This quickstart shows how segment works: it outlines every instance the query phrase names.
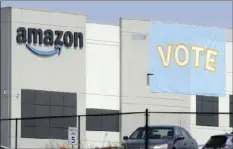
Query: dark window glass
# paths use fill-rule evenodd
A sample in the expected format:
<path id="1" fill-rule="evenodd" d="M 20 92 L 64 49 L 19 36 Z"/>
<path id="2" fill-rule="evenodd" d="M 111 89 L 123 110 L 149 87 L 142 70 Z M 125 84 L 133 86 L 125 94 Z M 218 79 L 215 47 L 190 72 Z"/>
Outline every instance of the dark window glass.
<path id="1" fill-rule="evenodd" d="M 76 127 L 77 119 L 78 118 L 72 117 L 68 118 L 66 118 L 64 122 L 63 120 L 63 125 L 64 127 L 62 128 L 75 127 Z"/>
<path id="2" fill-rule="evenodd" d="M 63 110 L 63 115 L 70 115 L 68 116 L 73 115 L 77 115 L 74 113 L 78 113 L 76 111 L 76 108 L 70 107 L 64 107 Z"/>
<path id="3" fill-rule="evenodd" d="M 230 95 L 230 113 L 233 113 L 233 95 Z M 233 114 L 230 114 L 230 127 L 233 127 Z"/>
<path id="4" fill-rule="evenodd" d="M 225 144 L 227 140 L 227 137 L 225 136 L 214 136 L 210 138 L 206 144 L 205 147 L 218 148 L 222 148 Z"/>
<path id="5" fill-rule="evenodd" d="M 31 120 L 29 119 L 27 120 L 21 120 L 21 125 L 27 127 L 35 127 L 36 125 L 36 120 L 35 119 Z"/>
<path id="6" fill-rule="evenodd" d="M 65 128 L 65 124 L 63 124 L 67 122 L 65 121 L 69 118 L 52 118 L 50 121 L 50 127 L 57 128 Z"/>
<path id="7" fill-rule="evenodd" d="M 102 116 L 87 116 L 86 119 L 86 130 L 93 131 L 102 131 Z M 102 114 L 102 111 L 98 109 L 86 109 L 86 114 L 89 115 L 95 115 Z"/>
<path id="8" fill-rule="evenodd" d="M 49 129 L 49 127 L 35 127 L 36 133 L 36 138 L 41 138 L 42 139 L 48 137 L 49 137 L 49 132 L 50 134 Z"/>
<path id="9" fill-rule="evenodd" d="M 218 107 L 219 101 L 218 97 L 208 96 L 196 96 L 196 111 L 199 112 L 205 112 L 214 113 L 218 113 L 219 109 Z M 219 119 L 219 115 L 217 114 L 197 114 L 196 117 L 196 124 L 202 126 L 213 126 L 218 127 Z"/>
<path id="10" fill-rule="evenodd" d="M 181 131 L 184 137 L 187 138 L 192 139 L 191 135 L 184 129 L 181 129 Z"/>
<path id="11" fill-rule="evenodd" d="M 77 107 L 76 94 L 74 93 L 52 92 L 50 91 L 32 90 L 24 89 L 21 92 L 21 117 L 39 117 L 56 116 L 73 115 L 77 115 Z M 57 118 L 45 119 L 23 120 L 21 122 L 21 138 L 31 138 L 52 139 L 67 139 L 67 131 L 68 127 L 76 127 L 77 122 L 77 118 L 76 117 L 72 118 Z"/>
<path id="12" fill-rule="evenodd" d="M 99 114 L 102 116 L 87 116 L 86 119 L 86 130 L 91 131 L 106 131 L 119 132 L 119 116 L 117 115 L 111 115 L 105 116 L 100 114 L 103 114 L 118 113 L 120 112 L 116 110 L 112 110 L 96 109 L 92 109 L 88 108 L 86 111 L 86 114 L 89 115 L 97 115 Z"/>
<path id="13" fill-rule="evenodd" d="M 36 117 L 42 117 L 49 116 L 49 108 L 51 107 L 47 106 L 36 105 L 36 109 L 35 107 L 36 113 Z"/>
<path id="14" fill-rule="evenodd" d="M 50 97 L 50 105 L 57 106 L 63 106 L 63 98 L 64 98 L 62 93 L 58 92 L 51 92 Z"/>
<path id="15" fill-rule="evenodd" d="M 35 104 L 36 100 L 35 102 L 36 97 L 35 99 L 36 93 L 36 91 L 34 90 L 28 90 L 22 89 L 21 92 L 21 102 L 26 103 L 24 104 L 29 104 L 30 105 Z"/>
<path id="16" fill-rule="evenodd" d="M 108 131 L 119 132 L 119 115 L 111 115 L 107 116 L 103 116 L 102 119 L 102 130 L 104 131 Z M 103 114 L 114 114 L 119 112 L 120 111 L 112 110 L 103 110 Z"/>
<path id="17" fill-rule="evenodd" d="M 24 138 L 36 138 L 36 127 L 33 127 L 21 126 L 21 137 Z"/>
<path id="18" fill-rule="evenodd" d="M 36 105 L 49 105 L 50 99 L 50 92 L 46 91 L 36 91 Z"/>
<path id="19" fill-rule="evenodd" d="M 150 127 L 148 131 L 149 139 L 172 139 L 174 136 L 174 129 L 171 127 Z M 130 139 L 144 139 L 145 137 L 145 128 L 140 128 L 135 131 L 134 131 L 130 137 Z"/>
<path id="20" fill-rule="evenodd" d="M 180 129 L 176 129 L 177 136 L 181 136 L 182 138 L 183 135 Z"/>
<path id="21" fill-rule="evenodd" d="M 76 102 L 76 94 L 68 93 L 64 93 L 64 99 L 63 103 L 64 101 L 64 106 L 72 107 L 76 107 L 77 103 Z"/>
<path id="22" fill-rule="evenodd" d="M 35 117 L 36 116 L 36 112 L 35 108 L 36 110 L 36 105 L 28 103 L 24 101 L 23 103 L 22 101 L 21 108 L 21 113 L 22 117 L 25 117 L 23 118 L 28 117 Z"/>
<path id="23" fill-rule="evenodd" d="M 65 137 L 65 132 L 64 134 L 65 130 L 64 128 L 50 128 L 50 132 L 51 138 L 58 139 L 65 139 L 63 138 L 67 139 L 67 137 Z"/>
<path id="24" fill-rule="evenodd" d="M 50 120 L 48 119 L 38 119 L 34 120 L 36 121 L 36 127 L 45 127 L 49 128 L 50 122 Z"/>
<path id="25" fill-rule="evenodd" d="M 63 110 L 64 108 L 63 107 L 51 106 L 50 107 L 50 116 L 63 116 Z"/>

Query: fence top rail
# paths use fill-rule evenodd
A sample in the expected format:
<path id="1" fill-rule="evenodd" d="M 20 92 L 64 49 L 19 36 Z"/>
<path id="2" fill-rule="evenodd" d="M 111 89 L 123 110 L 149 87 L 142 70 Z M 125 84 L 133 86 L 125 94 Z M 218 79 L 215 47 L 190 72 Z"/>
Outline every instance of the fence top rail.
<path id="1" fill-rule="evenodd" d="M 128 112 L 122 113 L 116 112 L 118 113 L 111 113 L 95 114 L 79 115 L 75 115 L 59 116 L 51 116 L 35 117 L 30 117 L 14 118 L 6 118 L 0 119 L 0 121 L 15 120 L 26 120 L 41 119 L 45 119 L 60 118 L 67 118 L 78 117 L 82 118 L 81 117 L 99 116 L 109 116 L 124 115 L 140 114 L 145 114 L 145 112 Z"/>
<path id="2" fill-rule="evenodd" d="M 18 120 L 26 120 L 41 119 L 45 119 L 62 118 L 71 118 L 76 117 L 80 118 L 82 117 L 99 116 L 108 116 L 125 115 L 142 114 L 146 114 L 145 110 L 144 112 L 129 112 L 119 113 L 121 112 L 116 113 L 112 113 L 96 114 L 80 115 L 75 115 L 59 116 L 52 116 L 36 117 L 30 117 L 14 118 L 6 118 L 0 119 L 0 121 Z M 174 112 L 158 111 L 151 111 L 147 113 L 150 114 L 188 114 L 192 115 L 193 114 L 211 115 L 233 115 L 233 112 Z"/>
<path id="3" fill-rule="evenodd" d="M 223 114 L 228 115 L 233 115 L 233 112 L 169 112 L 155 111 L 151 111 L 147 113 L 158 114 L 195 114 L 193 115 L 198 114 L 212 114 L 215 115 L 213 114 L 225 115 Z"/>

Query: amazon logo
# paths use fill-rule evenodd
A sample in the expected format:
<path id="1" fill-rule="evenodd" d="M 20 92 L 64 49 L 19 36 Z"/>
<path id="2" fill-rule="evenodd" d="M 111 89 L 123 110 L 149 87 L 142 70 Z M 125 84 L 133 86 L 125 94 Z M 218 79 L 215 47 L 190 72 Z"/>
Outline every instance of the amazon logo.
<path id="1" fill-rule="evenodd" d="M 30 28 L 27 29 L 23 27 L 19 27 L 17 30 L 17 34 L 16 39 L 17 43 L 21 44 L 25 44 L 28 49 L 29 50 L 35 54 L 42 56 L 52 56 L 57 54 L 60 55 L 61 51 L 63 46 L 68 47 L 68 48 L 71 47 L 82 49 L 83 47 L 83 34 L 80 32 L 76 32 L 72 33 L 71 31 L 65 31 L 67 32 L 56 30 L 54 31 L 50 29 L 47 29 L 43 31 L 42 29 Z M 47 46 L 53 46 L 54 48 L 50 50 L 44 51 L 46 50 L 40 50 L 33 47 L 32 45 L 36 45 L 37 44 L 41 45 L 43 44 Z"/>

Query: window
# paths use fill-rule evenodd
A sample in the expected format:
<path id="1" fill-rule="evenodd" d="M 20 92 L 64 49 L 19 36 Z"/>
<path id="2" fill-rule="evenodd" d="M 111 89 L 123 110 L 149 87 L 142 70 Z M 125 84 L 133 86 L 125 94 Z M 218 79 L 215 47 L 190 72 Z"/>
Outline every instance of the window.
<path id="1" fill-rule="evenodd" d="M 150 84 L 150 77 L 154 76 L 153 75 L 152 73 L 147 73 L 147 86 L 151 85 Z"/>
<path id="2" fill-rule="evenodd" d="M 107 116 L 90 116 L 86 117 L 86 130 L 91 131 L 104 131 L 119 132 L 119 115 L 111 115 Z M 86 110 L 86 114 L 89 115 L 107 114 L 110 113 L 119 113 L 119 111 L 117 110 L 113 110 L 95 109 L 87 108 Z"/>
<path id="3" fill-rule="evenodd" d="M 174 130 L 173 128 L 165 127 L 151 127 L 150 129 L 149 127 L 148 133 L 149 139 L 172 139 L 174 136 Z M 134 131 L 130 137 L 130 139 L 144 139 L 145 137 L 145 128 L 140 128 L 135 131 Z"/>
<path id="4" fill-rule="evenodd" d="M 186 138 L 191 139 L 192 139 L 191 135 L 184 129 L 181 129 L 182 135 L 183 136 Z"/>
<path id="5" fill-rule="evenodd" d="M 233 113 L 233 95 L 230 95 L 230 113 L 231 113 Z M 231 114 L 230 117 L 230 127 L 233 127 L 233 115 Z"/>
<path id="6" fill-rule="evenodd" d="M 224 144 L 225 146 L 226 140 L 227 142 L 227 137 L 225 136 L 214 136 L 212 137 L 208 140 L 206 145 L 205 146 L 205 147 L 216 148 L 221 148 Z"/>
<path id="7" fill-rule="evenodd" d="M 176 132 L 179 137 L 183 137 L 182 136 L 184 137 L 180 129 L 176 129 Z"/>
<path id="8" fill-rule="evenodd" d="M 131 134 L 130 139 L 138 139 L 143 138 L 144 134 L 145 133 L 143 128 L 140 128 L 138 129 L 132 133 L 132 136 Z"/>
<path id="9" fill-rule="evenodd" d="M 196 112 L 207 112 L 218 113 L 219 110 L 218 106 L 219 104 L 218 97 L 208 96 L 196 96 Z M 218 127 L 219 115 L 217 114 L 197 114 L 196 117 L 196 125 L 205 126 L 211 126 Z"/>
<path id="10" fill-rule="evenodd" d="M 77 115 L 76 108 L 77 103 L 76 98 L 76 93 L 72 93 L 54 92 L 48 91 L 34 90 L 23 89 L 21 92 L 21 117 L 33 117 L 54 116 Z M 72 118 L 58 118 L 46 119 L 24 120 L 21 121 L 21 138 L 30 138 L 53 139 L 67 139 L 67 131 L 68 127 L 76 127 L 76 117 Z"/>

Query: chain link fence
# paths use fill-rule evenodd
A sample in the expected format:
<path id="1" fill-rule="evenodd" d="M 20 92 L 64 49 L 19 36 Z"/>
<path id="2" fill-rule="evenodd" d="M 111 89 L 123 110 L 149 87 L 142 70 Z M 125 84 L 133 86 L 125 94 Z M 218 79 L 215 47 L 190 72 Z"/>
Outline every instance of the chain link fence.
<path id="1" fill-rule="evenodd" d="M 149 145 L 148 132 L 150 127 L 154 125 L 168 126 L 180 126 L 184 128 L 196 139 L 199 144 L 204 144 L 211 135 L 233 132 L 233 128 L 230 125 L 230 118 L 233 114 L 233 113 L 208 113 L 186 112 L 162 112 L 150 111 L 146 110 L 142 112 L 115 113 L 95 114 L 81 115 L 61 116 L 17 118 L 11 119 L 1 119 L 1 124 L 7 130 L 1 130 L 9 133 L 2 133 L 1 140 L 3 142 L 7 142 L 10 146 L 12 148 L 18 149 L 25 148 L 70 149 L 70 148 L 77 149 L 110 149 L 123 148 L 122 143 L 124 143 L 124 137 L 128 137 L 139 127 L 145 127 L 144 149 L 148 149 Z M 213 122 L 208 123 L 204 121 L 202 123 L 202 119 Z M 218 123 L 215 127 L 215 119 L 219 120 Z"/>

